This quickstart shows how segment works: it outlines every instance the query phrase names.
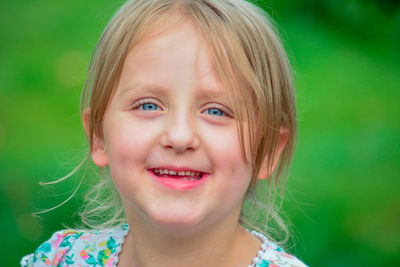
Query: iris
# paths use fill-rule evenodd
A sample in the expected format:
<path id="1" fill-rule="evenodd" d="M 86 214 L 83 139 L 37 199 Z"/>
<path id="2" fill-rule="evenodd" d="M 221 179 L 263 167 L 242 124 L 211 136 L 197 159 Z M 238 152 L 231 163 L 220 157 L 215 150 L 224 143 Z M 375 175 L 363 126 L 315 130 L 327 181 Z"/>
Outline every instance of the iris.
<path id="1" fill-rule="evenodd" d="M 225 115 L 225 112 L 221 111 L 220 109 L 214 108 L 210 108 L 208 109 L 207 109 L 205 113 L 210 115 L 217 116 L 221 116 Z"/>
<path id="2" fill-rule="evenodd" d="M 141 108 L 143 110 L 147 110 L 151 111 L 159 109 L 159 108 L 156 104 L 152 103 L 146 103 L 142 105 Z"/>

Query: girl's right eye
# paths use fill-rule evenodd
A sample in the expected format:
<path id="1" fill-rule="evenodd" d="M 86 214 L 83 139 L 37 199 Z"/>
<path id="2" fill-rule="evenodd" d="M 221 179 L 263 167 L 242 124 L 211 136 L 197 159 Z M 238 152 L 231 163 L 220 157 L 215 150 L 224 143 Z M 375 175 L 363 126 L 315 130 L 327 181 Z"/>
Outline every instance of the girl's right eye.
<path id="1" fill-rule="evenodd" d="M 161 108 L 157 105 L 153 103 L 143 103 L 145 104 L 141 104 L 139 107 L 141 110 L 148 111 L 161 110 Z"/>
<path id="2" fill-rule="evenodd" d="M 141 99 L 134 104 L 132 108 L 136 110 L 147 111 L 153 111 L 162 110 L 162 109 L 156 102 L 155 104 L 155 100 L 151 99 Z"/>

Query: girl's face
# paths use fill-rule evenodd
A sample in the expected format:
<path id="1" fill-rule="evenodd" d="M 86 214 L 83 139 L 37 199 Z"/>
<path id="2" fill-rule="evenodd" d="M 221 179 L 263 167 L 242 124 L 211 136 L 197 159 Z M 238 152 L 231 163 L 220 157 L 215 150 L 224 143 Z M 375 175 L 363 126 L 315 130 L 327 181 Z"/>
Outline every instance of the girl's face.
<path id="1" fill-rule="evenodd" d="M 100 166 L 109 166 L 113 180 L 122 197 L 127 217 L 133 223 L 143 223 L 174 230 L 194 229 L 211 225 L 226 220 L 237 220 L 239 215 L 243 198 L 251 180 L 249 167 L 243 159 L 236 125 L 228 95 L 229 88 L 224 88 L 214 73 L 212 61 L 209 57 L 207 47 L 201 39 L 197 30 L 191 21 L 186 20 L 166 30 L 149 33 L 128 55 L 124 64 L 120 80 L 104 117 L 103 138 L 95 140 L 92 152 L 93 161 Z"/>

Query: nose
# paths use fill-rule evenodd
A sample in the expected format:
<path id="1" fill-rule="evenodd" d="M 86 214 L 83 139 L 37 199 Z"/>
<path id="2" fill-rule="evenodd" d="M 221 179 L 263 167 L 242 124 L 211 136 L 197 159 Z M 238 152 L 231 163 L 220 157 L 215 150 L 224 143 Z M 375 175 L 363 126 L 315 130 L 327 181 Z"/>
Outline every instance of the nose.
<path id="1" fill-rule="evenodd" d="M 187 115 L 182 113 L 173 115 L 170 118 L 166 123 L 165 130 L 160 140 L 161 145 L 165 148 L 174 150 L 174 152 L 180 154 L 186 151 L 191 150 L 195 150 L 200 146 L 200 141 L 194 126 L 194 121 Z"/>

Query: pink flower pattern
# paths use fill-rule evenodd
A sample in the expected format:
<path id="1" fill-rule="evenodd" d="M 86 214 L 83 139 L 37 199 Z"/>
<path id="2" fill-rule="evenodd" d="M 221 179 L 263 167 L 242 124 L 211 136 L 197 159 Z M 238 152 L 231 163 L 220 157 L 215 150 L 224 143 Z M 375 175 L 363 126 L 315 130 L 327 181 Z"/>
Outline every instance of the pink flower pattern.
<path id="1" fill-rule="evenodd" d="M 118 255 L 122 248 L 125 237 L 129 230 L 128 224 L 121 224 L 115 228 L 99 231 L 93 230 L 89 231 L 79 230 L 65 230 L 56 232 L 49 240 L 41 245 L 35 252 L 24 257 L 21 261 L 21 267 L 55 267 L 76 266 L 85 267 L 104 266 L 108 267 L 117 266 L 118 260 Z M 258 267 L 302 267 L 307 266 L 295 257 L 284 252 L 280 247 L 263 236 L 264 240 L 263 248 L 259 253 L 259 258 L 256 265 Z"/>

